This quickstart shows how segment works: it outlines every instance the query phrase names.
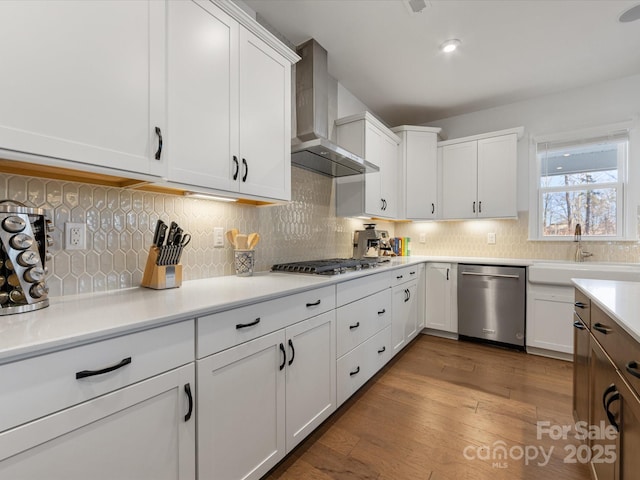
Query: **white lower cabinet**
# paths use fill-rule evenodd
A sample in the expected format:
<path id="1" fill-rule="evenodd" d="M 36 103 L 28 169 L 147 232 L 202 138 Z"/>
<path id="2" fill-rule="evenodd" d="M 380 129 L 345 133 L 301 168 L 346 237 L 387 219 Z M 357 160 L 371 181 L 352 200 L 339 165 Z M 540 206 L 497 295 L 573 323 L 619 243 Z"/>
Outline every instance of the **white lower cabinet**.
<path id="1" fill-rule="evenodd" d="M 195 480 L 195 383 L 193 321 L 175 324 L 24 360 L 2 366 L 4 384 L 8 387 L 0 393 L 5 414 L 22 405 L 22 410 L 30 412 L 31 420 L 22 419 L 0 433 L 0 478 L 15 480 L 110 480 L 115 479 L 148 480 Z"/>
<path id="2" fill-rule="evenodd" d="M 526 344 L 527 352 L 568 359 L 573 352 L 573 331 L 574 289 L 570 286 L 549 285 L 529 283 L 527 291 L 527 311 Z"/>
<path id="3" fill-rule="evenodd" d="M 393 288 L 392 299 L 392 338 L 393 356 L 407 345 L 418 334 L 419 314 L 419 301 L 418 286 L 424 266 L 421 264 L 397 270 L 393 278 L 396 284 Z"/>
<path id="4" fill-rule="evenodd" d="M 259 479 L 266 473 L 289 451 L 335 410 L 335 310 L 325 313 L 197 361 L 198 397 L 199 412 L 198 421 L 198 470 L 200 479 Z"/>
<path id="5" fill-rule="evenodd" d="M 338 406 L 343 403 L 361 387 L 381 368 L 388 362 L 391 357 L 391 327 L 388 326 L 340 358 L 337 362 L 337 390 Z"/>
<path id="6" fill-rule="evenodd" d="M 426 319 L 425 326 L 427 329 L 456 334 L 458 329 L 457 322 L 457 288 L 456 284 L 457 274 L 457 264 L 445 263 L 428 263 L 425 270 L 426 282 L 425 302 L 426 304 Z"/>

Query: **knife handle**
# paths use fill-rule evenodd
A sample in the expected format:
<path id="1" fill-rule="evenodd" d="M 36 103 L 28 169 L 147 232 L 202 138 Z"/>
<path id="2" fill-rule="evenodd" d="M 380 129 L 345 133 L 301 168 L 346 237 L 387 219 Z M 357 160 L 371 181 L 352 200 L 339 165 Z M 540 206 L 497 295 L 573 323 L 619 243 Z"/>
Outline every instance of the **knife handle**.
<path id="1" fill-rule="evenodd" d="M 168 226 L 163 222 L 160 226 L 160 230 L 158 236 L 157 242 L 155 245 L 158 247 L 162 247 L 162 246 L 164 242 Z"/>

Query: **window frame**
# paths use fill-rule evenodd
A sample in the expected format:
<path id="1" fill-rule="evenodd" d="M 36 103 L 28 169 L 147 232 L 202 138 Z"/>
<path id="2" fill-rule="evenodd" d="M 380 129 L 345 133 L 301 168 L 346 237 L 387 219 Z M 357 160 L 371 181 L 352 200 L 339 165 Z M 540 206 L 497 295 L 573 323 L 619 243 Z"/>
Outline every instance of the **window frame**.
<path id="1" fill-rule="evenodd" d="M 529 187 L 530 191 L 529 228 L 529 240 L 549 242 L 565 242 L 574 240 L 573 235 L 559 236 L 543 236 L 543 193 L 594 190 L 613 187 L 617 189 L 616 220 L 618 227 L 618 235 L 612 236 L 591 236 L 583 235 L 582 240 L 588 242 L 637 241 L 638 237 L 637 227 L 638 223 L 638 215 L 632 215 L 633 205 L 637 205 L 638 189 L 636 178 L 639 172 L 633 172 L 640 167 L 633 168 L 633 145 L 639 134 L 633 127 L 635 122 L 623 122 L 591 128 L 545 135 L 531 136 L 530 147 L 530 169 Z M 556 144 L 565 142 L 578 144 L 583 141 L 611 136 L 627 135 L 627 155 L 626 162 L 618 162 L 618 182 L 573 185 L 543 188 L 541 184 L 542 162 L 538 157 L 538 145 L 546 143 Z"/>

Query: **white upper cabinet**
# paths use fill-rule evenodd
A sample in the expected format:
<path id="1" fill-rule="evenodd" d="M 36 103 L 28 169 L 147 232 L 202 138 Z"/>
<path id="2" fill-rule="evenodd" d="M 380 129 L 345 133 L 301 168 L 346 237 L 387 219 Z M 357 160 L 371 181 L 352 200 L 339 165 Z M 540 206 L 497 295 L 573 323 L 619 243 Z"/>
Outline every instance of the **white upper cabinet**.
<path id="1" fill-rule="evenodd" d="M 291 63 L 298 57 L 283 47 L 278 51 L 233 17 L 244 13 L 233 9 L 233 3 L 219 3 L 227 12 L 210 2 L 209 1 L 170 2 L 168 42 L 169 181 L 195 187 L 280 200 L 290 200 L 291 84 Z"/>
<path id="2" fill-rule="evenodd" d="M 27 158 L 34 163 L 54 163 L 63 160 L 77 163 L 63 165 L 74 168 L 102 167 L 141 174 L 159 176 L 164 174 L 164 152 L 160 152 L 160 136 L 165 134 L 164 95 L 165 91 L 164 38 L 165 2 L 151 0 L 130 2 L 96 1 L 88 2 L 0 1 L 0 61 L 4 73 L 0 77 L 0 146 L 4 158 L 24 160 L 26 154 L 39 156 Z"/>
<path id="3" fill-rule="evenodd" d="M 170 136 L 167 140 L 167 151 L 169 159 L 169 180 L 192 185 L 198 185 L 230 191 L 238 190 L 238 180 L 233 178 L 235 171 L 240 169 L 237 157 L 238 133 L 238 104 L 229 101 L 238 95 L 238 71 L 239 23 L 209 2 L 178 1 L 169 3 L 168 40 L 168 118 Z"/>
<path id="4" fill-rule="evenodd" d="M 441 215 L 438 197 L 437 141 L 440 128 L 413 126 L 400 126 L 392 129 L 402 140 L 399 147 L 398 204 L 397 218 L 403 218 L 415 220 L 436 219 Z"/>
<path id="5" fill-rule="evenodd" d="M 337 132 L 337 143 L 342 147 L 378 166 L 379 172 L 336 178 L 337 188 L 337 215 L 342 216 L 356 216 L 365 215 L 379 217 L 396 218 L 398 209 L 397 173 L 398 165 L 398 146 L 401 139 L 368 112 L 336 120 Z"/>
<path id="6" fill-rule="evenodd" d="M 441 192 L 442 202 L 442 219 L 489 218 L 517 218 L 517 142 L 523 131 L 521 127 L 520 128 L 438 143 L 438 160 L 442 176 Z"/>

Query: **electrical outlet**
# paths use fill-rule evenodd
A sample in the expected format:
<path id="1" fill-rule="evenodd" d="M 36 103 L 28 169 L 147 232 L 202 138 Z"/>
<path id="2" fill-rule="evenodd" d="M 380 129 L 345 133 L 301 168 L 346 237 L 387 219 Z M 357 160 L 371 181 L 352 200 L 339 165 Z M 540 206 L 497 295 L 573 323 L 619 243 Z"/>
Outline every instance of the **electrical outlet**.
<path id="1" fill-rule="evenodd" d="M 488 233 L 487 236 L 487 243 L 491 245 L 496 244 L 496 234 L 494 233 Z"/>
<path id="2" fill-rule="evenodd" d="M 424 233 L 420 233 L 419 236 L 419 243 L 423 244 L 426 243 L 426 234 Z"/>
<path id="3" fill-rule="evenodd" d="M 83 223 L 77 223 L 65 222 L 65 237 L 64 250 L 86 250 L 86 225 Z"/>
<path id="4" fill-rule="evenodd" d="M 213 232 L 214 230 L 214 238 L 213 247 L 224 247 L 224 240 L 223 227 L 214 227 Z"/>

